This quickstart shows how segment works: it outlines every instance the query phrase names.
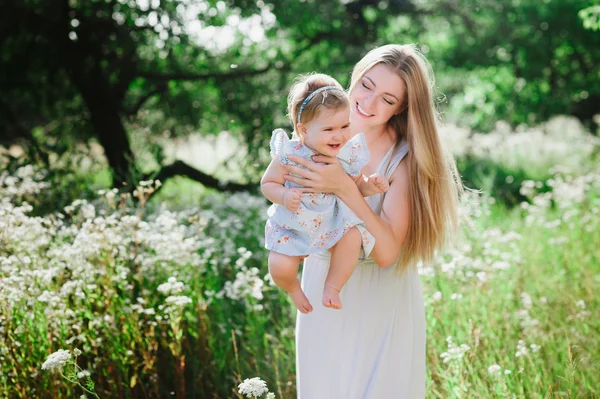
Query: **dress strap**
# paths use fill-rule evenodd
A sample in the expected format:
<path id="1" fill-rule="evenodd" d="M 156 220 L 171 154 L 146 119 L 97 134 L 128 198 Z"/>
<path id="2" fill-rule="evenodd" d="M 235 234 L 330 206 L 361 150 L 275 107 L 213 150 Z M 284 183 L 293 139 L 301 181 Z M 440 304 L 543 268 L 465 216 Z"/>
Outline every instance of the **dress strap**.
<path id="1" fill-rule="evenodd" d="M 391 156 L 387 161 L 384 161 L 384 168 L 383 168 L 385 176 L 389 179 L 399 164 L 408 152 L 408 145 L 404 140 L 395 150 Z"/>

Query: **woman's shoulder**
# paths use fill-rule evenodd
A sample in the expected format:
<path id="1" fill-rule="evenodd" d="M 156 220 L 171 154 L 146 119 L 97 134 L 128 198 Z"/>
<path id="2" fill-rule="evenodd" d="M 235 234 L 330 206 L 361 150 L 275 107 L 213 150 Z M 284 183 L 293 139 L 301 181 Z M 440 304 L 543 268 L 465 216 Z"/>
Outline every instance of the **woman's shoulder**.
<path id="1" fill-rule="evenodd" d="M 397 164 L 395 168 L 391 173 L 389 180 L 390 185 L 397 181 L 400 182 L 407 183 L 409 178 L 409 170 L 407 162 L 402 162 L 402 159 L 400 159 Z"/>

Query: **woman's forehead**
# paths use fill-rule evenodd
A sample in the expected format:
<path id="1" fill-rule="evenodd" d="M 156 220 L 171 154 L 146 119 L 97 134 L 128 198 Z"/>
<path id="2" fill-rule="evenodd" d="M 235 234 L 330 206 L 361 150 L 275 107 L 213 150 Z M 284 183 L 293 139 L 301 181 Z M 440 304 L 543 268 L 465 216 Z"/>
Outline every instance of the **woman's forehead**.
<path id="1" fill-rule="evenodd" d="M 384 90 L 396 96 L 402 95 L 405 91 L 405 84 L 402 78 L 390 67 L 384 64 L 380 63 L 374 66 L 364 73 L 363 78 L 371 81 L 371 83 L 375 85 L 378 90 Z"/>

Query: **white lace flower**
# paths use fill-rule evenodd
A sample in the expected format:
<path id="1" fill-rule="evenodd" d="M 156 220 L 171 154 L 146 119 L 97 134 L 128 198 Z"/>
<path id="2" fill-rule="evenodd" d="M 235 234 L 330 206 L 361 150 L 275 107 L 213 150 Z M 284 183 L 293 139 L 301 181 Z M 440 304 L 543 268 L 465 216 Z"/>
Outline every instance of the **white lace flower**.
<path id="1" fill-rule="evenodd" d="M 267 388 L 266 382 L 262 380 L 258 377 L 255 377 L 250 379 L 246 379 L 240 384 L 238 386 L 239 393 L 249 398 L 253 397 L 258 397 L 269 391 Z"/>
<path id="2" fill-rule="evenodd" d="M 49 355 L 47 359 L 42 366 L 42 370 L 46 370 L 55 371 L 62 369 L 66 364 L 69 359 L 71 359 L 71 355 L 69 351 L 60 349 L 56 352 Z"/>
<path id="3" fill-rule="evenodd" d="M 501 366 L 497 365 L 498 364 L 494 364 L 488 367 L 488 373 L 492 375 L 499 375 L 501 371 Z"/>
<path id="4" fill-rule="evenodd" d="M 85 378 L 90 376 L 92 374 L 89 371 L 85 370 L 77 373 L 77 377 L 80 379 Z"/>

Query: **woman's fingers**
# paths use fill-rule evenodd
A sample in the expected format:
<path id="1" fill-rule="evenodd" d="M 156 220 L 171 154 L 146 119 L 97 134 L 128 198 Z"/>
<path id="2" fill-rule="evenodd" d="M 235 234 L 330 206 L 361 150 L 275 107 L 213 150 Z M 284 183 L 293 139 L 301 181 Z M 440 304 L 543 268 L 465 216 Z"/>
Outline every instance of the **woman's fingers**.
<path id="1" fill-rule="evenodd" d="M 299 176 L 302 178 L 314 180 L 317 176 L 315 173 L 305 169 L 295 166 L 291 165 L 287 165 L 286 169 L 288 170 L 289 174 L 294 174 Z"/>
<path id="2" fill-rule="evenodd" d="M 311 181 L 301 177 L 293 176 L 289 174 L 284 175 L 284 180 L 289 181 L 295 183 L 299 185 L 305 186 Z"/>
<path id="3" fill-rule="evenodd" d="M 311 171 L 316 172 L 319 170 L 319 165 L 318 165 L 311 161 L 304 158 L 298 157 L 293 155 L 289 155 L 288 158 L 292 161 L 307 168 Z"/>
<path id="4" fill-rule="evenodd" d="M 338 161 L 339 160 L 335 157 L 331 157 L 323 155 L 316 155 L 312 157 L 313 161 L 316 162 L 330 164 L 337 163 Z"/>

